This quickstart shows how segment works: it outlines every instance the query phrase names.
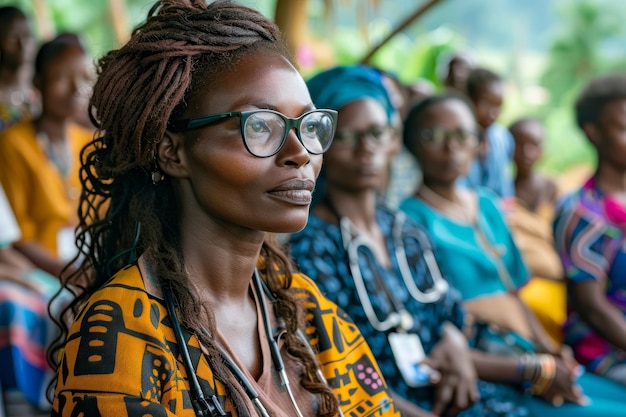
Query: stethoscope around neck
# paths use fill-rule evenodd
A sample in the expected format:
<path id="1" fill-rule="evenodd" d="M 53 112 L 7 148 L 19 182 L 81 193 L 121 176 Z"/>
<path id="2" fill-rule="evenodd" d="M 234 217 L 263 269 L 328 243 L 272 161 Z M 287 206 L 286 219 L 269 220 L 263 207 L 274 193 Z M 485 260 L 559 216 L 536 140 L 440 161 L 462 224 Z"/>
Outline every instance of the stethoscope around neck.
<path id="1" fill-rule="evenodd" d="M 449 285 L 442 275 L 434 256 L 429 240 L 423 231 L 415 227 L 409 228 L 403 232 L 406 216 L 401 212 L 392 213 L 394 217 L 391 236 L 394 242 L 395 250 L 393 254 L 397 263 L 400 274 L 405 287 L 411 297 L 416 301 L 423 304 L 436 303 L 448 291 Z M 349 267 L 357 292 L 360 301 L 366 316 L 373 328 L 381 332 L 385 332 L 392 329 L 403 332 L 409 332 L 414 326 L 414 319 L 400 300 L 387 286 L 380 270 L 380 266 L 374 259 L 370 263 L 370 269 L 377 284 L 392 304 L 393 310 L 382 320 L 375 311 L 359 265 L 359 252 L 365 248 L 370 255 L 374 253 L 367 239 L 355 232 L 350 220 L 346 217 L 338 215 L 342 242 L 348 256 Z M 433 282 L 431 287 L 426 290 L 421 290 L 416 284 L 407 257 L 405 246 L 405 239 L 415 239 L 422 250 L 422 255 Z"/>
<path id="2" fill-rule="evenodd" d="M 189 352 L 176 310 L 171 289 L 167 284 L 163 291 L 167 310 L 171 319 L 176 341 L 179 347 L 190 385 L 190 394 L 196 417 L 209 417 L 228 416 L 218 399 L 214 390 L 209 387 L 211 391 L 207 395 L 203 392 L 191 360 Z M 262 279 L 256 267 L 252 279 L 253 285 L 259 301 L 264 328 L 270 347 L 272 361 L 280 379 L 282 385 L 285 386 L 291 402 L 295 409 L 297 417 L 304 417 L 294 396 L 278 344 L 278 337 L 273 336 L 266 300 L 266 296 L 273 302 L 274 296 Z M 249 398 L 254 405 L 260 417 L 270 417 L 257 392 L 244 373 L 229 354 L 218 344 L 222 358 Z M 298 335 L 311 354 L 315 355 L 306 337 L 299 329 Z M 318 367 L 317 374 L 321 381 L 328 383 Z M 202 332 L 209 337 L 211 337 L 206 328 L 201 328 Z M 339 409 L 339 416 L 343 417 L 343 413 Z"/>

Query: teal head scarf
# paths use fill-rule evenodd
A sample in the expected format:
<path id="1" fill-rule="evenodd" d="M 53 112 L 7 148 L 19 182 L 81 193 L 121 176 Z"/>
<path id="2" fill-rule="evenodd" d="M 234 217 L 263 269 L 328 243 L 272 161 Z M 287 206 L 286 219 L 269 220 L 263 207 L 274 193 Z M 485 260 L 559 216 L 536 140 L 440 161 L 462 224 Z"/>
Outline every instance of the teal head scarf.
<path id="1" fill-rule="evenodd" d="M 367 98 L 373 98 L 382 104 L 386 111 L 389 121 L 391 121 L 395 111 L 383 82 L 381 73 L 374 68 L 358 65 L 352 66 L 340 66 L 321 72 L 310 79 L 307 84 L 313 102 L 317 108 L 325 108 L 337 110 L 351 102 Z"/>

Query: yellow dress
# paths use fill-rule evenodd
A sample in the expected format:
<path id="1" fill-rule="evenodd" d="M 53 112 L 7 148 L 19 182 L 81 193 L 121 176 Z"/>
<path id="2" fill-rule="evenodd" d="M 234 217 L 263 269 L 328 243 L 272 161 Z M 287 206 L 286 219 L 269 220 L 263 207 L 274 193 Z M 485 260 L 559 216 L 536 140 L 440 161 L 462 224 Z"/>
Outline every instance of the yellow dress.
<path id="1" fill-rule="evenodd" d="M 80 186 L 78 174 L 80 149 L 92 139 L 93 132 L 74 124 L 70 125 L 68 132 L 70 163 L 68 173 L 64 176 L 49 159 L 45 151 L 38 140 L 34 124 L 30 121 L 24 121 L 14 125 L 0 134 L 0 180 L 18 223 L 22 234 L 20 242 L 37 242 L 57 257 L 59 232 L 66 227 L 74 228 L 76 221 L 77 204 L 80 193 Z"/>
<path id="2" fill-rule="evenodd" d="M 520 200 L 516 200 L 514 207 L 508 215 L 508 222 L 515 241 L 522 254 L 525 261 L 533 276 L 527 284 L 520 290 L 519 295 L 522 301 L 533 311 L 548 334 L 554 342 L 560 345 L 563 339 L 562 326 L 566 318 L 566 291 L 563 268 L 555 247 L 550 223 L 553 212 L 553 206 L 546 203 L 539 207 L 536 213 L 529 211 Z"/>
<path id="3" fill-rule="evenodd" d="M 105 286 L 93 294 L 70 329 L 59 369 L 52 416 L 96 415 L 121 417 L 142 415 L 191 417 L 195 415 L 189 399 L 189 383 L 166 308 L 160 297 L 160 289 L 145 277 L 144 267 L 130 265 L 116 274 Z M 292 285 L 304 299 L 309 327 L 305 330 L 321 364 L 321 369 L 339 399 L 343 413 L 349 417 L 372 416 L 399 417 L 372 353 L 358 329 L 338 307 L 322 296 L 313 282 L 303 275 L 295 274 Z M 188 345 L 197 376 L 204 392 L 215 391 L 225 410 L 234 417 L 238 414 L 226 396 L 222 383 L 216 379 L 195 335 L 188 334 Z M 294 413 L 274 409 L 269 412 L 273 416 L 294 416 Z M 289 371 L 295 372 L 288 359 L 289 355 L 283 352 Z M 293 386 L 299 385 L 297 378 L 290 378 Z M 273 398 L 261 398 L 265 405 Z M 302 398 L 302 391 L 295 397 Z"/>

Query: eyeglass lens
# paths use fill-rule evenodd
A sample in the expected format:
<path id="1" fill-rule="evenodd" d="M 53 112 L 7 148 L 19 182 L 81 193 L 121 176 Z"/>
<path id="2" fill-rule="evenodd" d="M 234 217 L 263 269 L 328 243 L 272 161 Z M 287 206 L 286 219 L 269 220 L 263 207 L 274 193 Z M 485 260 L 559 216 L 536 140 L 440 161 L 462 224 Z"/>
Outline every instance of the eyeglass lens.
<path id="1" fill-rule="evenodd" d="M 464 146 L 475 144 L 478 141 L 476 133 L 461 129 L 457 130 L 448 130 L 441 128 L 433 128 L 431 129 L 424 129 L 421 136 L 424 143 L 431 146 L 439 148 L 443 147 L 447 142 L 452 141 Z"/>
<path id="2" fill-rule="evenodd" d="M 287 135 L 287 119 L 278 113 L 270 111 L 256 111 L 248 116 L 243 127 L 243 137 L 250 152 L 259 157 L 271 156 L 280 150 L 284 143 Z M 312 154 L 321 154 L 327 149 L 332 139 L 334 122 L 328 113 L 320 111 L 312 111 L 299 118 L 300 123 L 296 128 L 297 134 L 303 146 Z"/>
<path id="3" fill-rule="evenodd" d="M 369 143 L 376 146 L 382 146 L 388 143 L 392 136 L 392 129 L 388 126 L 378 126 L 370 129 L 361 131 L 355 130 L 345 130 L 337 131 L 335 135 L 335 144 L 340 146 L 351 147 L 356 147 L 361 140 L 368 140 Z"/>

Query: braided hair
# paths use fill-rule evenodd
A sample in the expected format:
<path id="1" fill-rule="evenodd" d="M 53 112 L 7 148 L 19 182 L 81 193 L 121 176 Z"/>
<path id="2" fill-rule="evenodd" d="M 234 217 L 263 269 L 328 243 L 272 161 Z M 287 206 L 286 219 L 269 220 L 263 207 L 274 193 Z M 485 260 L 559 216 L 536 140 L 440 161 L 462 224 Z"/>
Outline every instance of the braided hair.
<path id="1" fill-rule="evenodd" d="M 274 52 L 290 58 L 276 25 L 258 12 L 230 1 L 217 1 L 207 5 L 205 0 L 160 0 L 150 9 L 146 22 L 134 30 L 127 44 L 106 54 L 98 63 L 98 76 L 90 103 L 89 116 L 97 129 L 94 139 L 82 152 L 81 182 L 83 187 L 80 201 L 77 240 L 82 261 L 77 269 L 63 284 L 70 289 L 84 284 L 64 314 L 75 315 L 91 295 L 138 254 L 144 255 L 162 284 L 171 289 L 180 311 L 181 322 L 195 333 L 209 352 L 206 357 L 217 379 L 222 382 L 240 416 L 246 414 L 239 385 L 223 364 L 214 341 L 201 331 L 201 317 L 209 321 L 209 333 L 214 334 L 215 324 L 213 317 L 199 302 L 185 272 L 180 247 L 179 226 L 180 210 L 172 183 L 167 179 L 154 185 L 149 174 L 156 169 L 156 147 L 165 134 L 168 122 L 182 117 L 195 92 L 214 80 L 215 76 L 231 69 L 245 53 Z M 305 368 L 300 383 L 307 391 L 320 395 L 319 416 L 329 417 L 338 414 L 338 401 L 333 392 L 318 376 L 316 359 L 298 336 L 298 329 L 304 327 L 304 315 L 296 295 L 290 289 L 293 266 L 283 249 L 269 233 L 261 250 L 260 270 L 275 298 L 274 307 L 276 314 L 286 324 L 285 349 Z M 68 326 L 59 319 L 62 335 L 49 351 L 49 360 L 56 369 L 58 353 L 68 333 Z"/>

